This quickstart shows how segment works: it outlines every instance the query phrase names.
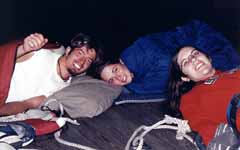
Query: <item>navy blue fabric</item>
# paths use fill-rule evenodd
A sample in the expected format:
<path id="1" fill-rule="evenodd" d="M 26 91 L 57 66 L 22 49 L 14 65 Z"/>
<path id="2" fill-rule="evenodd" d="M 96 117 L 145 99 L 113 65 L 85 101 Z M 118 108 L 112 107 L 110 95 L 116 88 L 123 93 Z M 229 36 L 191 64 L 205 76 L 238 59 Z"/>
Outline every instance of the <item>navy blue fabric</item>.
<path id="1" fill-rule="evenodd" d="M 227 113 L 227 117 L 228 123 L 232 128 L 234 132 L 235 133 L 237 138 L 240 138 L 240 133 L 237 127 L 237 121 L 236 123 L 237 117 L 236 119 L 237 113 L 238 108 L 239 110 L 240 104 L 240 94 L 235 94 L 231 100 L 229 106 L 228 104 Z"/>
<path id="2" fill-rule="evenodd" d="M 0 135 L 0 138 L 1 142 L 4 142 L 9 144 L 15 148 L 21 148 L 29 144 L 34 140 L 35 136 L 35 131 L 33 127 L 32 129 L 32 126 L 26 123 L 22 122 L 0 122 L 0 133 L 3 135 Z"/>
<path id="3" fill-rule="evenodd" d="M 167 96 L 167 83 L 169 75 L 169 66 L 172 58 L 175 54 L 178 49 L 184 46 L 192 46 L 197 48 L 208 54 L 212 59 L 214 67 L 219 70 L 228 70 L 234 68 L 240 64 L 240 56 L 233 47 L 231 43 L 220 33 L 215 30 L 205 23 L 197 20 L 193 20 L 187 24 L 182 26 L 177 27 L 171 31 L 158 33 L 149 35 L 142 37 L 137 40 L 129 47 L 125 49 L 122 53 L 120 57 L 132 73 L 133 71 L 134 77 L 133 82 L 126 86 L 127 89 L 134 93 L 141 94 L 160 94 L 161 98 Z"/>

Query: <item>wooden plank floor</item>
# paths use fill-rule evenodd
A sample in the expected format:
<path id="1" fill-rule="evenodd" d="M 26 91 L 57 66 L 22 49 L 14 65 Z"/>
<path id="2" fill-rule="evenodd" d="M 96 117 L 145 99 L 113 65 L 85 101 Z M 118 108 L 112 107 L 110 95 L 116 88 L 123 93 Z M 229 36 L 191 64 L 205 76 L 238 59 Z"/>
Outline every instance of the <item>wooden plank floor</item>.
<path id="1" fill-rule="evenodd" d="M 123 150 L 128 140 L 136 128 L 137 128 L 141 125 L 151 125 L 157 122 L 163 118 L 163 113 L 161 113 L 160 103 L 149 103 L 147 104 L 126 104 L 118 106 L 114 106 L 105 112 L 98 116 L 94 118 L 84 118 L 78 119 L 81 125 L 77 126 L 68 124 L 68 126 L 64 128 L 64 130 L 61 137 L 66 140 L 88 146 L 95 148 L 99 150 Z M 190 150 L 196 148 L 186 140 L 178 141 L 175 138 L 176 132 L 169 130 L 154 130 L 148 134 L 145 138 L 145 143 L 150 146 L 149 150 Z M 36 141 L 26 148 L 37 148 L 45 150 L 59 150 L 64 149 L 70 150 L 74 150 L 77 148 L 73 148 L 57 143 L 52 135 L 45 136 L 36 138 Z"/>

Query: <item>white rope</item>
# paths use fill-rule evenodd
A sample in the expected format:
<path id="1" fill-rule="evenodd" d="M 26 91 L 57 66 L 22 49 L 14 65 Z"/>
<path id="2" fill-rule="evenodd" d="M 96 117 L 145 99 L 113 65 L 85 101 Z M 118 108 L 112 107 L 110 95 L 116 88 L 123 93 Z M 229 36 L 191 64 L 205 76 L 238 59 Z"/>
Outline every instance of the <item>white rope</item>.
<path id="1" fill-rule="evenodd" d="M 61 132 L 61 130 L 60 130 L 54 133 L 54 135 L 55 139 L 60 143 L 65 145 L 77 148 L 81 150 L 97 150 L 95 149 L 90 147 L 75 143 L 64 140 L 60 138 Z"/>
<path id="2" fill-rule="evenodd" d="M 36 119 L 49 120 L 53 118 L 54 116 L 50 111 L 46 111 L 38 109 L 29 109 L 29 110 L 25 112 L 19 113 L 15 115 L 6 116 L 0 117 L 0 122 L 8 122 L 23 121 L 29 119 Z"/>
<path id="3" fill-rule="evenodd" d="M 191 130 L 188 124 L 188 122 L 187 120 L 183 120 L 171 117 L 167 115 L 164 116 L 166 117 L 162 120 L 150 126 L 147 126 L 143 125 L 136 129 L 128 141 L 125 147 L 125 150 L 130 150 L 131 145 L 137 149 L 135 150 L 142 150 L 142 149 L 144 142 L 144 136 L 149 132 L 154 129 L 166 129 L 177 130 L 176 139 L 178 140 L 182 140 L 185 138 L 195 145 L 197 148 L 198 149 L 197 145 L 196 144 L 192 138 L 185 133 L 187 133 L 191 132 Z M 175 124 L 178 126 L 165 125 L 167 124 Z M 139 132 L 142 131 L 142 133 Z"/>
<path id="4" fill-rule="evenodd" d="M 61 131 L 63 130 L 60 130 L 56 132 L 55 131 L 54 136 L 55 138 L 57 142 L 58 142 L 65 145 L 77 148 L 81 150 L 97 150 L 95 149 L 90 147 L 75 143 L 67 141 L 63 139 L 61 139 Z M 60 119 L 62 123 L 61 122 L 62 126 L 65 125 L 66 122 L 68 122 L 75 125 L 81 125 L 76 121 L 78 120 L 73 120 L 69 118 L 63 117 L 58 118 L 56 119 Z"/>
<path id="5" fill-rule="evenodd" d="M 63 103 L 61 103 L 55 99 L 50 99 L 42 106 L 49 106 L 50 103 L 55 102 L 58 104 L 60 112 L 60 116 L 61 118 L 64 114 L 64 108 L 62 104 Z"/>

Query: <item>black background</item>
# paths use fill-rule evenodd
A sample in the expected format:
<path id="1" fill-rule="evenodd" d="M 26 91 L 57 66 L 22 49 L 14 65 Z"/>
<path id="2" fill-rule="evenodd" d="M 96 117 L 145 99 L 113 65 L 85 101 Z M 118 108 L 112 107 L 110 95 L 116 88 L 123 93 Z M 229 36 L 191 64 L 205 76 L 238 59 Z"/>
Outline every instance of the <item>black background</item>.
<path id="1" fill-rule="evenodd" d="M 58 41 L 66 45 L 70 38 L 77 32 L 83 32 L 92 34 L 96 36 L 101 40 L 105 47 L 105 51 L 109 54 L 119 54 L 120 51 L 130 45 L 137 37 L 156 32 L 166 31 L 184 23 L 192 19 L 199 19 L 203 20 L 225 35 L 238 48 L 239 39 L 239 11 L 240 3 L 236 0 L 230 1 L 232 0 L 4 0 L 0 2 L 1 7 L 0 12 L 1 21 L 0 38 L 0 43 L 16 38 L 23 37 L 34 32 L 40 32 L 47 36 L 52 41 Z"/>

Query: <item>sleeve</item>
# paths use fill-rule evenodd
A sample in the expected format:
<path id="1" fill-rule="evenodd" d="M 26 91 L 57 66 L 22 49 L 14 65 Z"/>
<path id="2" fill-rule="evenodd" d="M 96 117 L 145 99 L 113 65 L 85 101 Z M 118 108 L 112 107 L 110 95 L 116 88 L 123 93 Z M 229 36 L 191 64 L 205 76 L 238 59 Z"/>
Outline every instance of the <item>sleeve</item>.
<path id="1" fill-rule="evenodd" d="M 141 94 L 160 93 L 165 95 L 165 91 L 168 78 L 168 67 L 171 59 L 171 55 L 170 55 L 163 49 L 158 46 L 155 42 L 155 41 L 150 38 L 152 36 L 147 36 L 145 37 L 139 38 L 135 43 L 128 48 L 123 51 L 121 55 L 121 58 L 130 71 L 133 72 L 134 76 L 132 83 L 128 84 L 126 87 L 135 93 Z"/>
<path id="2" fill-rule="evenodd" d="M 17 46 L 22 42 L 18 41 L 14 41 L 0 46 L 0 84 L 0 105 L 3 105 L 5 102 L 6 98 L 7 98 L 10 85 L 11 79 L 13 73 L 15 62 L 16 50 Z"/>

